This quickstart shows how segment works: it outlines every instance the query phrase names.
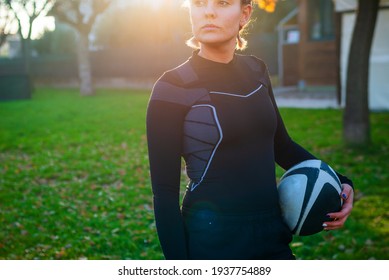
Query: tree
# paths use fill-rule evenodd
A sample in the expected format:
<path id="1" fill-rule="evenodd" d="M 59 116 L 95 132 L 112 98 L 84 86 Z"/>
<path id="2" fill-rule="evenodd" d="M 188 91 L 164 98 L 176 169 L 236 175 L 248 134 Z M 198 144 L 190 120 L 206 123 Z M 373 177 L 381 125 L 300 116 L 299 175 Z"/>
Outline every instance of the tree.
<path id="1" fill-rule="evenodd" d="M 1 0 L 0 3 L 0 47 L 5 43 L 7 36 L 11 34 L 12 25 L 15 19 L 12 10 L 10 10 L 6 2 L 7 1 Z"/>
<path id="2" fill-rule="evenodd" d="M 9 9 L 13 11 L 13 15 L 17 21 L 18 27 L 18 32 L 20 36 L 22 43 L 22 51 L 24 59 L 24 66 L 26 74 L 30 77 L 30 53 L 31 37 L 32 33 L 33 25 L 35 21 L 38 17 L 45 16 L 51 9 L 53 4 L 53 0 L 1 0 L 7 5 Z M 25 18 L 27 22 L 23 21 Z"/>
<path id="3" fill-rule="evenodd" d="M 76 54 L 77 44 L 77 40 L 75 32 L 72 28 L 65 24 L 56 24 L 55 29 L 53 30 L 45 30 L 42 36 L 38 39 L 32 41 L 32 47 L 35 52 L 39 55 L 49 55 L 72 56 Z"/>
<path id="4" fill-rule="evenodd" d="M 109 7 L 111 1 L 107 0 L 57 0 L 51 13 L 53 15 L 60 21 L 69 25 L 74 28 L 78 36 L 78 47 L 77 51 L 80 86 L 80 91 L 81 95 L 94 95 L 94 90 L 93 86 L 91 64 L 89 56 L 89 36 L 93 27 L 97 17 Z"/>
<path id="5" fill-rule="evenodd" d="M 379 8 L 379 0 L 358 0 L 357 16 L 352 37 L 348 61 L 346 88 L 346 102 L 343 117 L 343 138 L 346 145 L 351 146 L 367 145 L 371 141 L 370 136 L 369 104 L 368 99 L 369 95 L 368 91 L 369 83 L 369 69 L 371 49 L 376 22 Z M 274 11 L 277 0 L 258 0 L 259 7 L 271 12 Z"/>
<path id="6" fill-rule="evenodd" d="M 379 0 L 359 0 L 356 21 L 353 33 L 352 38 L 348 62 L 346 92 L 346 105 L 343 117 L 343 134 L 344 140 L 347 145 L 367 145 L 370 141 L 370 127 L 369 112 L 368 93 L 369 65 L 372 41 L 379 7 Z"/>

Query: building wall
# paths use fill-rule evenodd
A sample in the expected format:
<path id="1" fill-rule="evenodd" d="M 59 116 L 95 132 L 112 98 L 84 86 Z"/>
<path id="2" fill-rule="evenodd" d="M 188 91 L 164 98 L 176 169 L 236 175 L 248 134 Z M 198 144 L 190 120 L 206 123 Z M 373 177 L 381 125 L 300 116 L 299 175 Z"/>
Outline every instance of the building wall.
<path id="1" fill-rule="evenodd" d="M 287 44 L 282 47 L 283 54 L 283 78 L 282 82 L 283 86 L 292 86 L 297 85 L 300 79 L 299 66 L 299 49 L 298 44 Z"/>
<path id="2" fill-rule="evenodd" d="M 309 9 L 308 0 L 299 0 L 299 10 L 298 19 L 301 35 L 301 39 L 299 45 L 299 70 L 300 80 L 304 81 L 306 85 L 336 85 L 338 76 L 337 67 L 337 55 L 335 38 L 327 40 L 317 41 L 311 40 L 309 35 L 310 27 L 308 18 L 310 13 Z"/>

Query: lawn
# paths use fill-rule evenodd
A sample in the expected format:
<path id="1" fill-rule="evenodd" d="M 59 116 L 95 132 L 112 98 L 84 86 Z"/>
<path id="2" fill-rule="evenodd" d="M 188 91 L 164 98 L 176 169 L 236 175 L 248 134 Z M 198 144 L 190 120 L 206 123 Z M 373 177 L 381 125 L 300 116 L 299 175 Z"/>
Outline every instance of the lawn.
<path id="1" fill-rule="evenodd" d="M 145 111 L 150 94 L 146 91 L 112 90 L 99 90 L 95 97 L 81 97 L 77 90 L 38 88 L 31 100 L 0 103 L 0 259 L 163 259 L 158 241 L 153 217 L 145 132 Z M 388 173 L 389 143 L 389 113 L 371 113 L 373 144 L 369 147 L 354 149 L 345 148 L 341 141 L 341 110 L 281 109 L 284 120 L 293 138 L 316 155 L 331 164 L 334 168 L 352 178 L 355 184 L 357 200 L 353 212 L 344 229 L 335 232 L 325 232 L 307 237 L 294 238 L 292 248 L 299 259 L 389 259 L 389 177 Z M 278 176 L 282 176 L 282 169 L 277 169 Z M 187 178 L 182 177 L 183 189 Z"/>

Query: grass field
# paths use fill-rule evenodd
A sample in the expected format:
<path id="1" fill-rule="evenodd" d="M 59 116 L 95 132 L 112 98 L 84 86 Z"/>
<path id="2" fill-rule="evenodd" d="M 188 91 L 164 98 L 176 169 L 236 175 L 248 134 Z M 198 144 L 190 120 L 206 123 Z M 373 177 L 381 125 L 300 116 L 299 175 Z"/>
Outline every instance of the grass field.
<path id="1" fill-rule="evenodd" d="M 77 90 L 39 88 L 31 101 L 0 102 L 0 259 L 163 259 L 158 241 L 153 217 L 145 132 L 145 110 L 149 96 L 147 91 L 101 90 L 93 97 L 81 97 Z M 291 245 L 298 259 L 389 259 L 389 163 L 389 113 L 371 113 L 373 145 L 362 149 L 348 149 L 343 146 L 341 140 L 341 110 L 329 110 L 281 109 L 281 113 L 292 137 L 310 151 L 331 164 L 334 168 L 352 178 L 355 184 L 357 201 L 352 214 L 344 229 L 335 232 L 324 232 L 313 236 L 296 238 Z M 183 189 L 187 178 L 182 177 Z M 278 177 L 283 170 L 277 169 Z"/>

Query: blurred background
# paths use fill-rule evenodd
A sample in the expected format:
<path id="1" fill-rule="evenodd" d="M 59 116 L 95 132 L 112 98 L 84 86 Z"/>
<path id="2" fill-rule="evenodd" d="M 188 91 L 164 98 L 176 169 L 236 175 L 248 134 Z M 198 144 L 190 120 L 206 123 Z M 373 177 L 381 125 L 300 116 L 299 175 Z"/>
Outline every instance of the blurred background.
<path id="1" fill-rule="evenodd" d="M 93 86 L 136 87 L 150 88 L 152 84 L 163 72 L 185 61 L 192 51 L 184 44 L 191 34 L 188 11 L 183 5 L 184 0 L 111 0 L 74 0 L 70 1 L 58 0 L 0 0 L 0 83 L 1 91 L 0 100 L 30 97 L 27 84 L 73 86 L 80 84 L 81 94 L 93 94 Z M 285 0 L 281 1 L 261 0 L 254 11 L 253 19 L 248 29 L 249 48 L 244 53 L 256 55 L 267 62 L 275 87 L 297 87 L 300 91 L 321 85 L 341 105 L 345 105 L 347 66 L 356 13 L 357 0 Z M 376 26 L 373 45 L 371 53 L 371 67 L 369 107 L 376 110 L 389 109 L 388 81 L 383 73 L 389 72 L 389 43 L 386 33 L 389 23 L 388 0 L 381 0 L 378 21 Z M 12 88 L 18 79 L 17 93 L 6 92 L 5 87 Z M 26 90 L 20 90 L 24 84 Z"/>
<path id="2" fill-rule="evenodd" d="M 81 51 L 85 57 L 90 57 L 90 67 L 94 82 L 98 84 L 113 82 L 113 86 L 122 84 L 149 85 L 163 72 L 185 61 L 191 55 L 191 51 L 184 42 L 191 37 L 191 32 L 187 8 L 182 6 L 183 0 L 138 1 L 136 0 L 54 1 L 47 0 L 38 1 L 19 1 L 1 1 L 1 25 L 3 37 L 0 53 L 0 75 L 19 74 L 26 72 L 25 65 L 26 55 L 29 59 L 29 73 L 36 84 L 76 85 L 79 79 L 77 53 Z M 250 48 L 245 52 L 265 57 L 272 73 L 277 74 L 277 23 L 298 5 L 295 1 L 282 1 L 273 14 L 260 9 L 255 9 L 254 20 L 249 29 Z M 81 37 L 87 37 L 86 49 L 80 50 Z"/>
<path id="3" fill-rule="evenodd" d="M 145 129 L 146 110 L 152 86 L 161 73 L 184 62 L 193 52 L 184 42 L 192 36 L 187 8 L 183 7 L 183 0 L 0 0 L 0 259 L 162 259 L 154 221 Z M 389 164 L 389 78 L 389 0 L 258 0 L 246 37 L 249 44 L 244 53 L 254 55 L 264 60 L 269 68 L 275 95 L 283 118 L 293 139 L 355 182 L 355 209 L 342 230 L 296 239 L 290 245 L 299 259 L 389 259 Z M 182 187 L 187 183 L 183 168 Z M 277 168 L 277 177 L 281 177 L 283 170 Z M 358 26 L 357 16 L 363 16 Z"/>

